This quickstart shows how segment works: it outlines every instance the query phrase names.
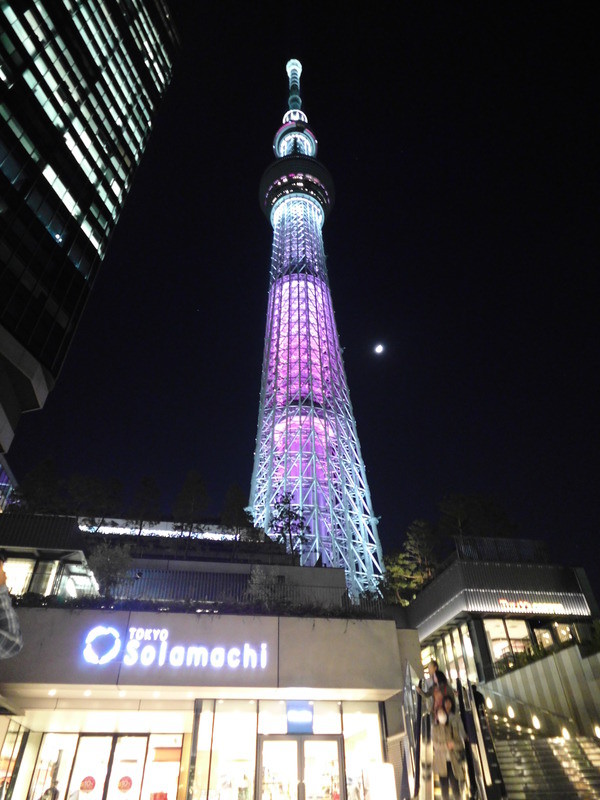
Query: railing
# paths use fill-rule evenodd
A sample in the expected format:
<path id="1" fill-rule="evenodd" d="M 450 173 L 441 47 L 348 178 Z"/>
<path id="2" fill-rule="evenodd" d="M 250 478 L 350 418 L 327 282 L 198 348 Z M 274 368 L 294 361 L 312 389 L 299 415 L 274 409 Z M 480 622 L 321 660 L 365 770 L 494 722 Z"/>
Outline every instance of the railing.
<path id="1" fill-rule="evenodd" d="M 468 800 L 504 800 L 506 794 L 484 708 L 478 709 L 471 687 L 464 687 L 457 681 L 457 710 L 460 714 L 466 731 L 465 752 L 466 770 L 464 783 Z M 407 732 L 405 754 L 403 767 L 408 773 L 411 797 L 420 800 L 432 800 L 435 793 L 435 776 L 433 772 L 433 760 L 432 719 L 430 711 L 421 711 L 421 696 L 416 696 L 412 670 L 407 666 L 405 679 L 404 700 L 405 728 Z"/>
<path id="2" fill-rule="evenodd" d="M 381 599 L 372 595 L 350 598 L 344 587 L 327 585 L 299 585 L 278 581 L 277 577 L 260 570 L 247 573 L 215 573 L 187 571 L 145 569 L 131 572 L 130 576 L 117 582 L 102 594 L 91 584 L 79 586 L 75 597 L 66 593 L 63 583 L 59 584 L 56 593 L 46 596 L 29 593 L 17 598 L 17 604 L 24 606 L 94 607 L 110 605 L 116 607 L 158 608 L 170 611 L 199 611 L 233 613 L 301 614 L 319 616 L 332 616 L 383 619 L 384 609 Z"/>
<path id="3" fill-rule="evenodd" d="M 420 779 L 421 714 L 422 702 L 421 696 L 416 693 L 415 688 L 418 678 L 411 666 L 407 661 L 404 680 L 403 707 L 404 728 L 406 735 L 404 742 L 402 771 L 403 783 L 401 790 L 401 799 L 417 797 L 419 791 Z"/>
<path id="4" fill-rule="evenodd" d="M 465 750 L 469 796 L 470 800 L 501 800 L 506 797 L 506 791 L 497 758 L 493 740 L 483 706 L 478 701 L 479 695 L 475 695 L 472 686 L 463 687 L 460 680 L 457 680 L 457 690 L 458 702 L 461 716 L 467 735 Z"/>

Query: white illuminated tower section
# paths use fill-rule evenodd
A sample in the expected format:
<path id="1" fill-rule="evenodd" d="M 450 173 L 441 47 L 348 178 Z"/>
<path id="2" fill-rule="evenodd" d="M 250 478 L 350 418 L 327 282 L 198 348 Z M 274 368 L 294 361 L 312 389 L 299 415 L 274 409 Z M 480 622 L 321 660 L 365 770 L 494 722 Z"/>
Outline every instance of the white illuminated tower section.
<path id="1" fill-rule="evenodd" d="M 301 108 L 300 89 L 301 63 L 292 59 L 286 66 L 289 82 L 289 108 L 273 141 L 276 160 L 265 170 L 260 187 L 260 203 L 274 230 L 257 439 L 250 502 L 255 525 L 268 531 L 274 506 L 285 496 L 291 497 L 291 506 L 302 514 L 309 530 L 304 542 L 297 545 L 301 564 L 344 567 L 350 595 L 376 589 L 383 572 L 381 550 L 349 395 L 333 311 L 322 238 L 322 225 L 333 204 L 333 181 L 327 169 L 316 159 L 317 141 Z"/>

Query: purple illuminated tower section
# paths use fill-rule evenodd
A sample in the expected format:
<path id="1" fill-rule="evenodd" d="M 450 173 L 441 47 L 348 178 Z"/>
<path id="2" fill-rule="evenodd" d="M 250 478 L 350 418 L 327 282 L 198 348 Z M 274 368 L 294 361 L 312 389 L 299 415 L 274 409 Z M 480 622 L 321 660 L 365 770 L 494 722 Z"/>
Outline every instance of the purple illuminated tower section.
<path id="1" fill-rule="evenodd" d="M 289 108 L 273 141 L 276 160 L 265 170 L 260 187 L 260 203 L 274 230 L 257 439 L 250 502 L 254 523 L 268 531 L 274 506 L 285 496 L 291 497 L 292 506 L 302 514 L 310 532 L 298 546 L 300 564 L 344 567 L 349 591 L 353 597 L 364 591 L 376 591 L 382 575 L 382 555 L 343 364 L 333 311 L 322 238 L 322 226 L 333 204 L 333 181 L 327 169 L 316 159 L 317 141 L 301 108 L 300 86 L 301 63 L 292 59 L 286 66 L 289 82 Z"/>

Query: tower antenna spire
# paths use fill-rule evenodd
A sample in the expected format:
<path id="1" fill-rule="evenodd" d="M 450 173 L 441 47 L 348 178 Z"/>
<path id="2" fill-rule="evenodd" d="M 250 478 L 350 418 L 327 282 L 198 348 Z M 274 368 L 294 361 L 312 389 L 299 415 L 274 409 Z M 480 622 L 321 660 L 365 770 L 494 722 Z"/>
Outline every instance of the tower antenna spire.
<path id="1" fill-rule="evenodd" d="M 348 593 L 355 598 L 365 591 L 378 591 L 384 568 L 383 559 L 355 422 L 332 305 L 322 233 L 322 228 L 334 202 L 334 184 L 328 169 L 316 159 L 317 141 L 301 108 L 300 87 L 301 63 L 293 58 L 285 65 L 289 80 L 289 107 L 274 138 L 273 147 L 276 159 L 266 169 L 260 183 L 260 204 L 273 229 L 267 320 L 256 447 L 249 506 L 255 525 L 276 538 L 278 513 L 284 503 L 305 521 L 304 534 L 285 544 L 303 567 L 320 565 L 345 569 Z"/>
<path id="2" fill-rule="evenodd" d="M 300 95 L 300 76 L 302 72 L 302 63 L 296 59 L 290 59 L 286 65 L 286 70 L 289 80 L 289 93 L 288 106 L 290 110 L 300 110 L 302 106 L 302 101 Z"/>

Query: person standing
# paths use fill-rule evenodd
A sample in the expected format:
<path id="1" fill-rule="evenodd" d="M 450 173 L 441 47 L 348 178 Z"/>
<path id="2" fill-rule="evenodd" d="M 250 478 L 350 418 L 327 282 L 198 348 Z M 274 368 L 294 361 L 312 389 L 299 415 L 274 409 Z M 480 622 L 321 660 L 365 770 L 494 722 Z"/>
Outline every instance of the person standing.
<path id="1" fill-rule="evenodd" d="M 448 695 L 443 698 L 442 705 L 434 714 L 432 729 L 433 753 L 433 772 L 438 777 L 442 796 L 442 800 L 449 800 L 449 788 L 451 787 L 454 800 L 461 800 L 461 789 L 460 785 L 464 780 L 465 732 L 460 717 L 455 710 L 454 698 Z"/>

